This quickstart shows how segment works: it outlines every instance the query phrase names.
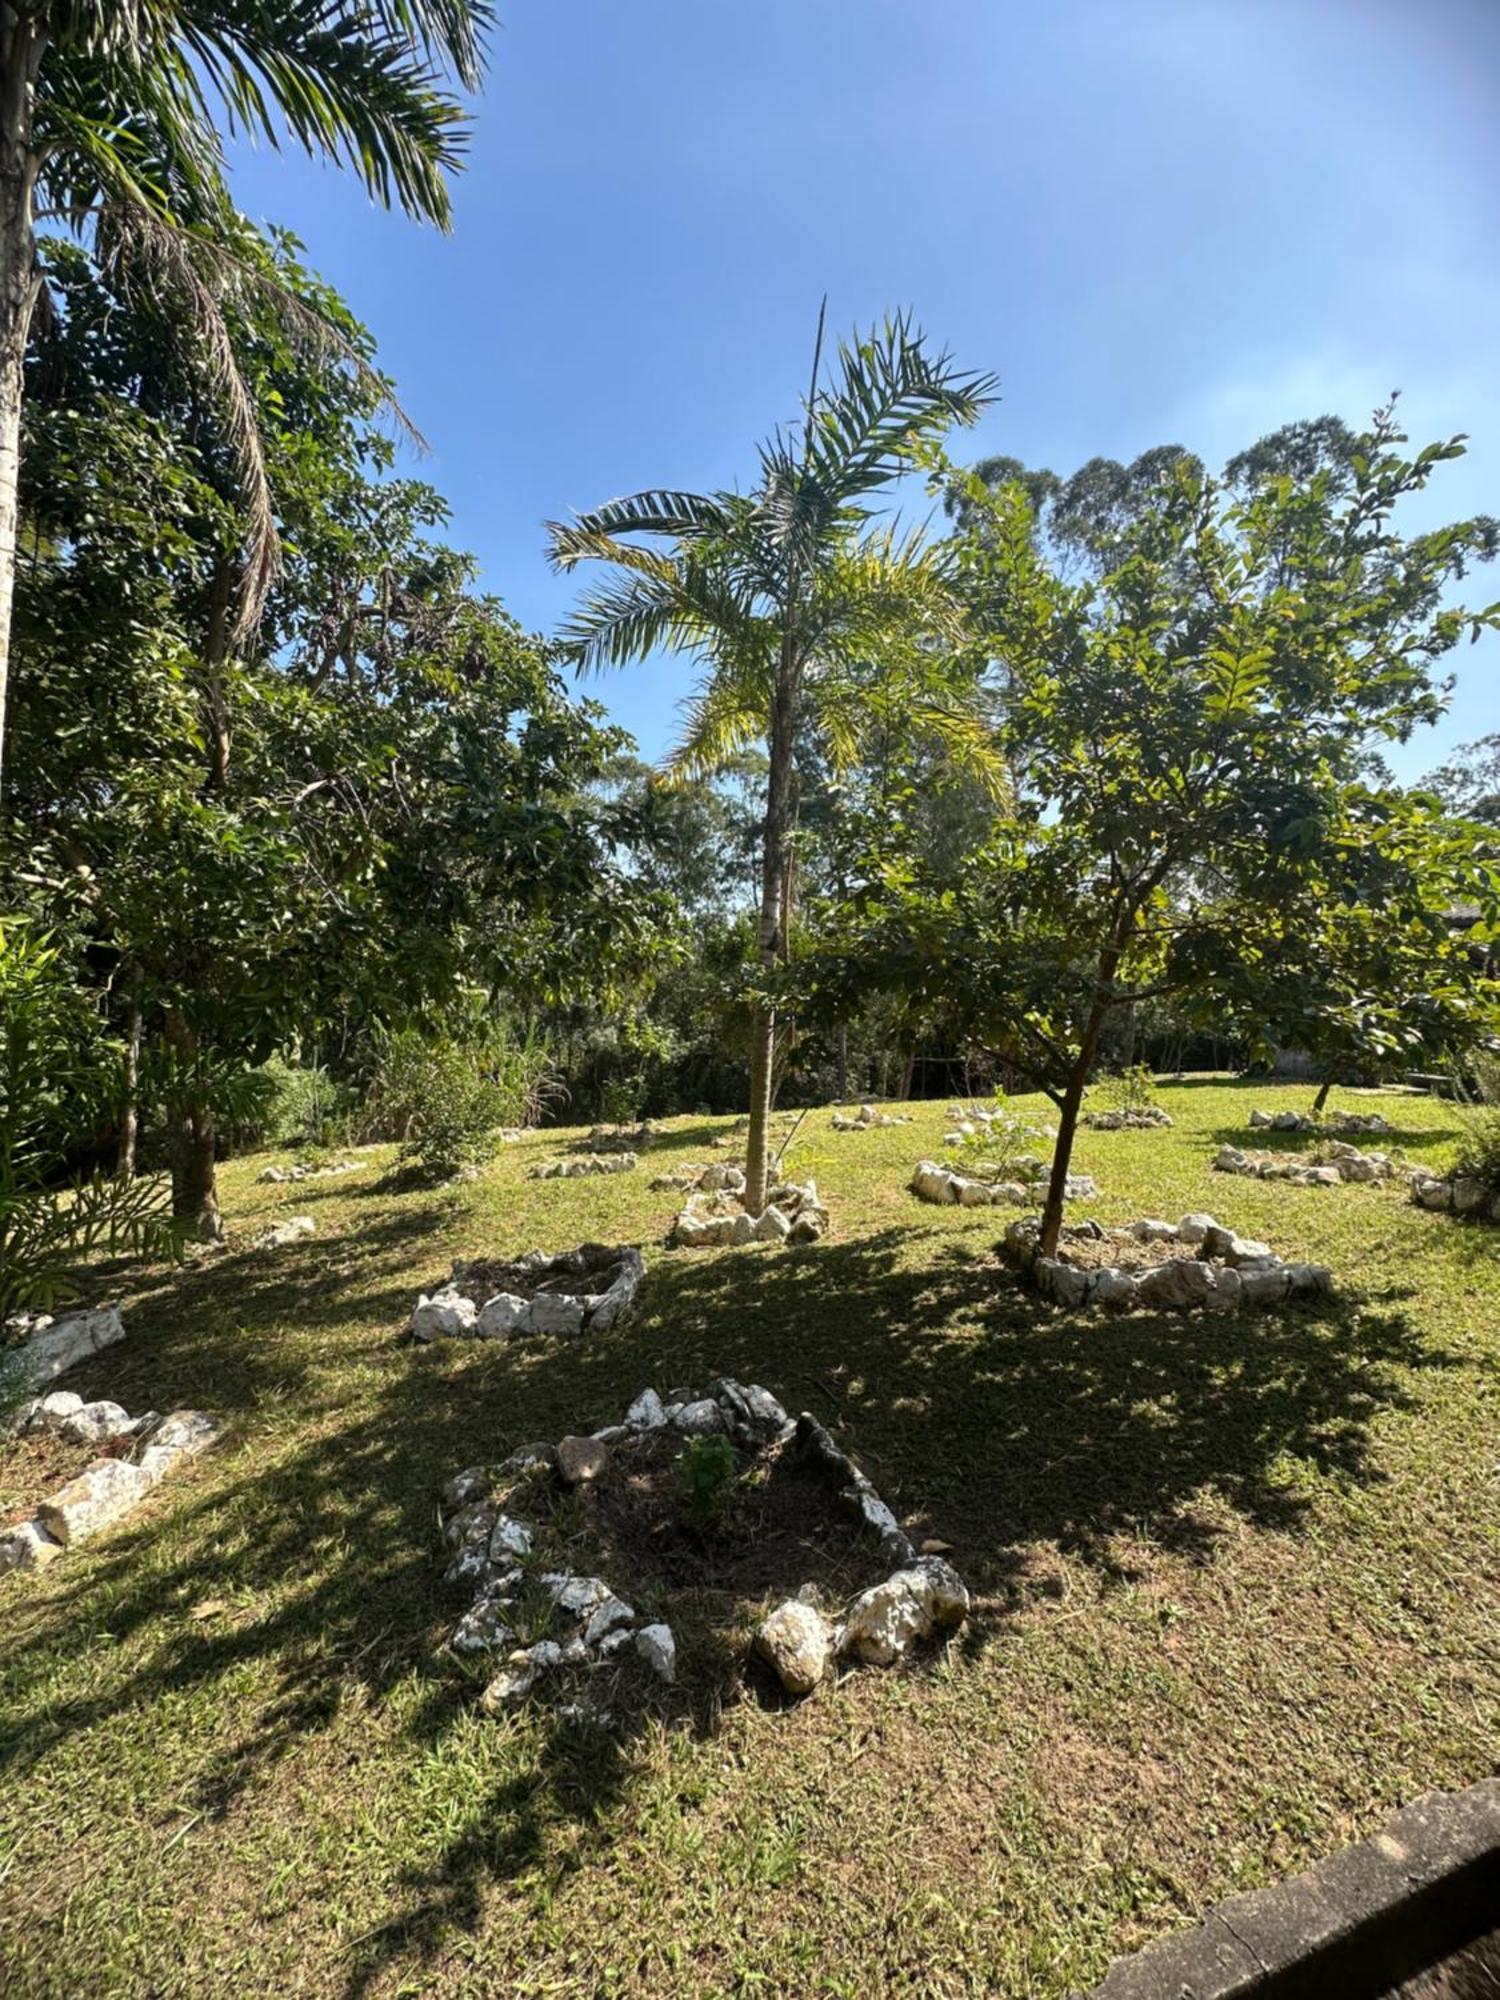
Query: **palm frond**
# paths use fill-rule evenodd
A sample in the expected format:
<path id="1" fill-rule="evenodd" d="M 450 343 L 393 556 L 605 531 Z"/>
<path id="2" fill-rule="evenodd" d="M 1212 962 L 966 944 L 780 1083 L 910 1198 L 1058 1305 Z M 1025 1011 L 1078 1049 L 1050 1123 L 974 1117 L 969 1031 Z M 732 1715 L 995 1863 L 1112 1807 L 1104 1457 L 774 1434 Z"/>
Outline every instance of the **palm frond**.
<path id="1" fill-rule="evenodd" d="M 681 735 L 662 765 L 662 777 L 672 784 L 685 784 L 720 772 L 749 745 L 766 735 L 769 724 L 769 684 L 765 676 L 719 672 L 709 677 L 694 696 L 682 704 L 684 723 Z"/>
<path id="2" fill-rule="evenodd" d="M 573 524 L 548 523 L 553 566 L 563 570 L 595 555 L 594 541 L 600 536 L 613 539 L 624 535 L 643 534 L 681 540 L 724 532 L 729 527 L 733 512 L 727 496 L 700 494 L 676 489 L 649 489 L 613 500 L 579 516 Z"/>

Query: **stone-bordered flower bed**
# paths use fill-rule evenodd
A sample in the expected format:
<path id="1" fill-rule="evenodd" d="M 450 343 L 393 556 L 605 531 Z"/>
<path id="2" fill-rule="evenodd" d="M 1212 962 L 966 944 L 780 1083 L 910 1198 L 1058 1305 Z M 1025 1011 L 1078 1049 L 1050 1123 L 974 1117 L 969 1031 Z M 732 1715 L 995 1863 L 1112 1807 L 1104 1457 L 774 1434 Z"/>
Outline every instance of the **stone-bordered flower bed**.
<path id="1" fill-rule="evenodd" d="M 595 1124 L 585 1139 L 578 1142 L 575 1150 L 581 1153 L 638 1153 L 647 1149 L 659 1135 L 659 1128 L 653 1121 L 644 1120 L 636 1124 Z"/>
<path id="2" fill-rule="evenodd" d="M 1002 1254 L 1026 1273 L 1039 1292 L 1065 1307 L 1097 1304 L 1123 1311 L 1134 1308 L 1231 1310 L 1242 1304 L 1278 1303 L 1296 1295 L 1327 1294 L 1333 1289 L 1328 1267 L 1282 1261 L 1265 1243 L 1244 1239 L 1208 1214 L 1192 1214 L 1175 1223 L 1146 1218 L 1120 1228 L 1106 1229 L 1096 1222 L 1065 1226 L 1057 1257 L 1040 1255 L 1040 1220 L 1031 1216 L 1012 1223 L 1006 1231 Z"/>
<path id="3" fill-rule="evenodd" d="M 1392 1128 L 1383 1115 L 1376 1112 L 1364 1114 L 1335 1111 L 1324 1116 L 1286 1111 L 1272 1113 L 1261 1109 L 1251 1111 L 1248 1123 L 1252 1129 L 1345 1136 L 1380 1135 L 1390 1134 Z"/>
<path id="4" fill-rule="evenodd" d="M 1424 1170 L 1416 1170 L 1411 1173 L 1411 1200 L 1427 1210 L 1450 1213 L 1456 1216 L 1500 1222 L 1500 1193 L 1494 1192 L 1482 1182 L 1471 1177 L 1459 1176 L 1442 1177 Z"/>
<path id="5" fill-rule="evenodd" d="M 72 1391 L 53 1391 L 21 1408 L 15 1427 L 18 1435 L 49 1434 L 68 1444 L 94 1450 L 114 1448 L 109 1455 L 97 1456 L 38 1506 L 32 1515 L 0 1533 L 0 1571 L 42 1566 L 133 1512 L 160 1481 L 213 1441 L 217 1422 L 201 1411 L 177 1410 L 164 1417 L 154 1412 L 132 1419 L 120 1405 L 106 1401 L 87 1403 Z"/>
<path id="6" fill-rule="evenodd" d="M 761 1623 L 754 1647 L 792 1692 L 808 1692 L 839 1658 L 890 1665 L 919 1638 L 955 1626 L 968 1614 L 968 1591 L 945 1562 L 920 1556 L 867 1479 L 813 1417 L 792 1420 L 768 1390 L 721 1377 L 703 1393 L 642 1391 L 617 1425 L 516 1452 L 499 1468 L 472 1467 L 451 1480 L 441 1496 L 447 1579 L 472 1597 L 451 1638 L 454 1652 L 500 1662 L 485 1688 L 481 1706 L 492 1712 L 545 1695 L 568 1717 L 607 1725 L 676 1677 L 679 1635 L 669 1615 L 680 1598 L 765 1598 L 797 1577 L 800 1587 Z M 723 1489 L 707 1513 L 693 1482 L 694 1454 L 715 1439 Z M 824 1613 L 819 1602 L 842 1597 L 862 1569 L 872 1582 L 838 1613 Z M 589 1550 L 589 1570 L 576 1568 L 580 1544 Z"/>
<path id="7" fill-rule="evenodd" d="M 693 1248 L 756 1243 L 810 1243 L 818 1240 L 828 1231 L 829 1214 L 812 1179 L 804 1184 L 781 1182 L 769 1190 L 765 1209 L 757 1216 L 746 1210 L 742 1203 L 743 1175 L 738 1192 L 726 1186 L 716 1191 L 695 1193 L 675 1219 L 667 1242 L 673 1247 Z"/>
<path id="8" fill-rule="evenodd" d="M 1037 1202 L 1045 1190 L 1045 1170 L 1024 1180 L 990 1179 L 966 1175 L 945 1164 L 924 1160 L 917 1165 L 908 1189 L 921 1200 L 938 1205 L 958 1205 L 969 1207 L 1000 1205 L 1023 1206 Z M 1096 1198 L 1099 1189 L 1091 1176 L 1069 1174 L 1065 1184 L 1065 1200 L 1087 1200 Z"/>
<path id="9" fill-rule="evenodd" d="M 831 1129 L 836 1132 L 863 1132 L 875 1129 L 887 1129 L 910 1124 L 915 1121 L 907 1116 L 877 1112 L 873 1105 L 865 1104 L 860 1106 L 856 1114 L 852 1116 L 835 1111 L 831 1119 Z"/>
<path id="10" fill-rule="evenodd" d="M 531 1333 L 572 1335 L 609 1330 L 632 1305 L 647 1267 L 641 1253 L 633 1247 L 588 1243 L 552 1256 L 537 1248 L 514 1260 L 459 1260 L 454 1263 L 450 1280 L 433 1295 L 421 1294 L 410 1318 L 408 1332 L 419 1342 L 465 1335 L 488 1339 Z"/>
<path id="11" fill-rule="evenodd" d="M 742 1161 L 707 1163 L 689 1162 L 674 1170 L 657 1174 L 648 1184 L 650 1191 L 701 1192 L 724 1191 L 733 1194 L 742 1194 L 745 1186 L 745 1177 Z"/>
<path id="12" fill-rule="evenodd" d="M 1174 1120 L 1166 1111 L 1155 1105 L 1138 1108 L 1094 1111 L 1085 1114 L 1080 1122 L 1091 1129 L 1105 1131 L 1172 1128 Z"/>
<path id="13" fill-rule="evenodd" d="M 1330 1142 L 1323 1150 L 1323 1159 L 1279 1152 L 1244 1149 L 1229 1144 L 1222 1147 L 1213 1162 L 1213 1170 L 1263 1180 L 1282 1180 L 1298 1186 L 1337 1185 L 1342 1182 L 1377 1183 L 1399 1178 L 1407 1170 L 1387 1153 L 1361 1150 L 1343 1142 Z"/>
<path id="14" fill-rule="evenodd" d="M 638 1164 L 638 1156 L 633 1150 L 602 1153 L 588 1153 L 537 1164 L 527 1169 L 527 1179 L 579 1178 L 623 1173 L 635 1170 Z"/>
<path id="15" fill-rule="evenodd" d="M 342 1176 L 359 1170 L 361 1162 L 345 1159 L 324 1164 L 296 1163 L 286 1166 L 270 1165 L 256 1176 L 257 1184 L 274 1184 L 299 1183 L 308 1180 Z"/>

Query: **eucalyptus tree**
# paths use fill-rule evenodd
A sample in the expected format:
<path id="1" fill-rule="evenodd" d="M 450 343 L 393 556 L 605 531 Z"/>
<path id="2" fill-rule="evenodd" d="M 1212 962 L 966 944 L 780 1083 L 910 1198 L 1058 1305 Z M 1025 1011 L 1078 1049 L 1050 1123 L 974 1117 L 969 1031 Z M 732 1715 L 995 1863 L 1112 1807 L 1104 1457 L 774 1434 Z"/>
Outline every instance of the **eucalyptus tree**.
<path id="1" fill-rule="evenodd" d="M 647 489 L 550 528 L 552 560 L 562 571 L 595 560 L 617 573 L 585 592 L 559 636 L 564 652 L 585 670 L 622 666 L 665 646 L 692 656 L 704 670 L 671 769 L 687 777 L 712 770 L 759 738 L 769 754 L 757 941 L 765 975 L 785 956 L 791 921 L 796 743 L 805 714 L 814 717 L 836 763 L 851 760 L 871 723 L 901 711 L 910 727 L 938 735 L 982 761 L 987 746 L 960 649 L 961 612 L 938 548 L 875 518 L 888 491 L 954 424 L 972 423 L 993 394 L 991 378 L 959 371 L 946 354 L 932 355 L 907 316 L 892 317 L 864 338 L 841 344 L 827 383 L 821 379 L 822 319 L 800 424 L 779 430 L 759 449 L 759 474 L 750 493 Z M 769 984 L 754 998 L 745 1205 L 756 1211 L 764 1204 L 776 1026 Z"/>
<path id="2" fill-rule="evenodd" d="M 150 282 L 178 292 L 189 327 L 232 412 L 249 498 L 248 549 L 236 623 L 241 639 L 253 630 L 275 569 L 271 512 L 255 449 L 252 405 L 239 386 L 216 297 L 229 275 L 242 275 L 241 225 L 229 200 L 216 115 L 276 146 L 283 136 L 352 170 L 377 200 L 446 226 L 450 215 L 445 177 L 461 163 L 466 123 L 446 80 L 473 89 L 479 82 L 491 0 L 118 0 L 0 0 L 0 770 L 15 570 L 21 416 L 27 342 L 35 316 L 49 305 L 35 244 L 38 221 L 64 222 L 105 257 L 134 259 Z M 318 333 L 311 314 L 296 315 L 305 334 Z"/>

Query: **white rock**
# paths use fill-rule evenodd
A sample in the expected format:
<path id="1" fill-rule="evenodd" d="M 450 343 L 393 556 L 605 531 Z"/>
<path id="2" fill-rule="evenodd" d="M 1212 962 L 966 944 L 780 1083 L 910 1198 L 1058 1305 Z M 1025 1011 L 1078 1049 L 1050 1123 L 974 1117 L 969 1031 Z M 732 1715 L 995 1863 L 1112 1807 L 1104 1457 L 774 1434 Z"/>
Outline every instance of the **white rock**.
<path id="1" fill-rule="evenodd" d="M 1143 1218 L 1128 1225 L 1130 1235 L 1139 1242 L 1146 1243 L 1175 1240 L 1177 1233 L 1176 1225 L 1157 1218 Z"/>
<path id="2" fill-rule="evenodd" d="M 85 1407 L 84 1399 L 75 1392 L 63 1390 L 51 1392 L 24 1405 L 17 1415 L 17 1427 L 21 1429 L 60 1429 L 64 1422 L 73 1417 Z"/>
<path id="3" fill-rule="evenodd" d="M 591 1647 L 599 1647 L 607 1637 L 634 1622 L 635 1612 L 629 1604 L 611 1592 L 589 1615 L 583 1634 L 584 1642 Z"/>
<path id="4" fill-rule="evenodd" d="M 756 1220 L 747 1213 L 743 1212 L 732 1218 L 727 1238 L 730 1244 L 738 1246 L 754 1240 L 756 1229 Z"/>
<path id="5" fill-rule="evenodd" d="M 1295 1263 L 1287 1267 L 1289 1289 L 1294 1292 L 1326 1294 L 1333 1290 L 1332 1273 L 1329 1268 L 1308 1263 Z"/>
<path id="6" fill-rule="evenodd" d="M 478 1310 L 473 1301 L 453 1289 L 445 1289 L 430 1297 L 421 1295 L 411 1317 L 409 1328 L 411 1334 L 416 1340 L 429 1341 L 441 1337 L 456 1337 L 474 1331 Z"/>
<path id="7" fill-rule="evenodd" d="M 47 1382 L 96 1353 L 125 1338 L 125 1327 L 118 1307 L 112 1305 L 89 1311 L 70 1314 L 47 1324 L 20 1348 L 15 1358 L 22 1380 L 35 1385 Z"/>
<path id="8" fill-rule="evenodd" d="M 519 1327 L 527 1312 L 529 1301 L 519 1295 L 500 1293 L 487 1300 L 479 1310 L 472 1324 L 472 1331 L 479 1337 L 485 1339 L 502 1338 L 512 1333 Z"/>
<path id="9" fill-rule="evenodd" d="M 152 1428 L 146 1441 L 150 1447 L 169 1450 L 178 1453 L 196 1454 L 206 1448 L 217 1434 L 217 1422 L 204 1412 L 188 1409 L 180 1409 L 171 1412 Z"/>
<path id="10" fill-rule="evenodd" d="M 496 1521 L 490 1533 L 488 1543 L 489 1560 L 496 1562 L 508 1557 L 521 1558 L 529 1554 L 532 1546 L 532 1531 L 525 1523 L 503 1514 Z"/>
<path id="11" fill-rule="evenodd" d="M 102 1531 L 134 1509 L 150 1491 L 154 1482 L 148 1470 L 122 1459 L 100 1459 L 41 1504 L 35 1517 L 39 1525 L 59 1542 L 69 1547 Z"/>
<path id="12" fill-rule="evenodd" d="M 1091 1295 L 1092 1301 L 1103 1306 L 1118 1308 L 1129 1307 L 1136 1302 L 1137 1284 L 1133 1273 L 1119 1268 L 1111 1267 L 1097 1272 Z"/>
<path id="13" fill-rule="evenodd" d="M 634 1401 L 625 1414 L 624 1423 L 627 1428 L 634 1431 L 651 1431 L 662 1427 L 666 1420 L 664 1408 L 660 1397 L 654 1388 L 648 1387 Z"/>
<path id="14" fill-rule="evenodd" d="M 761 1622 L 754 1639 L 755 1650 L 772 1666 L 785 1690 L 794 1695 L 806 1695 L 824 1678 L 833 1652 L 832 1634 L 827 1622 L 813 1605 L 793 1598 L 782 1603 Z"/>
<path id="15" fill-rule="evenodd" d="M 1455 1212 L 1463 1216 L 1479 1215 L 1486 1212 L 1490 1199 L 1489 1192 L 1482 1183 L 1475 1179 L 1457 1176 L 1452 1183 L 1452 1201 Z"/>
<path id="16" fill-rule="evenodd" d="M 462 1653 L 495 1651 L 514 1642 L 513 1628 L 504 1621 L 511 1608 L 507 1600 L 496 1598 L 482 1600 L 471 1607 L 456 1626 L 451 1643 L 455 1650 Z"/>
<path id="17" fill-rule="evenodd" d="M 63 1436 L 76 1444 L 97 1445 L 127 1434 L 134 1429 L 133 1420 L 122 1406 L 112 1401 L 103 1400 L 86 1404 L 62 1420 L 59 1427 Z"/>
<path id="18" fill-rule="evenodd" d="M 34 1518 L 0 1534 L 0 1575 L 14 1568 L 42 1568 L 63 1553 L 64 1544 L 45 1528 L 38 1519 Z"/>
<path id="19" fill-rule="evenodd" d="M 969 1593 L 955 1571 L 940 1558 L 925 1558 L 901 1570 L 856 1598 L 845 1616 L 839 1650 L 871 1665 L 890 1665 L 900 1658 L 914 1642 L 963 1623 L 969 1608 Z"/>
<path id="20" fill-rule="evenodd" d="M 289 1218 L 268 1228 L 255 1239 L 253 1247 L 258 1250 L 268 1250 L 286 1247 L 311 1237 L 316 1233 L 316 1220 L 312 1216 L 302 1215 Z"/>
<path id="21" fill-rule="evenodd" d="M 648 1666 L 664 1681 L 670 1683 L 675 1679 L 676 1648 L 674 1635 L 670 1626 L 664 1623 L 654 1623 L 640 1629 L 635 1636 L 636 1650 Z"/>
<path id="22" fill-rule="evenodd" d="M 1274 1258 L 1245 1264 L 1237 1270 L 1241 1281 L 1243 1298 L 1250 1303 L 1278 1302 L 1286 1297 L 1290 1284 L 1290 1275 L 1286 1265 Z"/>
<path id="23" fill-rule="evenodd" d="M 767 1207 L 755 1225 L 754 1234 L 758 1242 L 780 1242 L 788 1236 L 792 1225 L 790 1220 L 779 1207 L 773 1204 Z"/>
<path id="24" fill-rule="evenodd" d="M 1250 1127 L 1256 1129 L 1266 1129 L 1271 1127 L 1273 1122 L 1272 1115 L 1268 1112 L 1258 1109 L 1252 1111 L 1249 1118 Z"/>
<path id="25" fill-rule="evenodd" d="M 688 1436 L 708 1435 L 722 1431 L 724 1427 L 723 1413 L 717 1402 L 710 1398 L 701 1398 L 676 1407 L 671 1419 L 674 1428 Z"/>
<path id="26" fill-rule="evenodd" d="M 584 1308 L 582 1299 L 574 1295 L 542 1293 L 533 1298 L 526 1313 L 524 1324 L 526 1330 L 539 1334 L 572 1336 L 583 1332 Z"/>
<path id="27" fill-rule="evenodd" d="M 1189 1244 L 1196 1244 L 1202 1242 L 1208 1232 L 1218 1226 L 1215 1218 L 1209 1214 L 1198 1212 L 1184 1216 L 1179 1222 L 1175 1233 L 1179 1241 Z"/>

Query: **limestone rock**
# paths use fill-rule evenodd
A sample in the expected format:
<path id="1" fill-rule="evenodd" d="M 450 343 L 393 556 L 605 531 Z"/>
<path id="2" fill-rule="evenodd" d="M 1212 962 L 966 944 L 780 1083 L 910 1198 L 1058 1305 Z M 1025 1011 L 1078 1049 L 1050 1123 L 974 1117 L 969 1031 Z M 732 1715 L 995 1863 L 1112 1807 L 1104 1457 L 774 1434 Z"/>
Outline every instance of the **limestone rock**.
<path id="1" fill-rule="evenodd" d="M 36 1522 L 60 1543 L 69 1546 L 95 1535 L 131 1511 L 150 1491 L 154 1481 L 144 1468 L 121 1459 L 100 1459 L 41 1504 L 36 1513 Z"/>
<path id="2" fill-rule="evenodd" d="M 832 1634 L 826 1620 L 814 1606 L 795 1598 L 783 1602 L 760 1623 L 754 1640 L 755 1651 L 771 1665 L 786 1692 L 804 1696 L 817 1686 L 827 1671 L 833 1651 Z"/>
<path id="3" fill-rule="evenodd" d="M 119 1308 L 113 1305 L 37 1322 L 37 1328 L 16 1354 L 15 1363 L 22 1380 L 35 1386 L 45 1383 L 105 1348 L 124 1339 L 126 1330 Z"/>
<path id="4" fill-rule="evenodd" d="M 473 1301 L 450 1287 L 440 1291 L 430 1298 L 422 1294 L 411 1316 L 409 1331 L 414 1339 L 425 1342 L 441 1337 L 454 1337 L 473 1332 L 479 1312 Z"/>
<path id="5" fill-rule="evenodd" d="M 573 1336 L 582 1333 L 584 1322 L 584 1303 L 580 1297 L 561 1294 L 542 1294 L 533 1297 L 523 1322 L 527 1331 L 542 1334 Z"/>
<path id="6" fill-rule="evenodd" d="M 660 1397 L 654 1388 L 646 1388 L 631 1404 L 625 1415 L 624 1422 L 627 1429 L 641 1432 L 654 1430 L 663 1426 L 666 1421 L 665 1411 Z"/>
<path id="7" fill-rule="evenodd" d="M 313 1236 L 317 1227 L 315 1218 L 306 1214 L 289 1218 L 268 1228 L 255 1238 L 252 1247 L 258 1251 L 267 1251 L 287 1247 Z"/>
<path id="8" fill-rule="evenodd" d="M 0 1534 L 0 1575 L 14 1568 L 38 1568 L 46 1565 L 63 1553 L 64 1544 L 38 1520 L 34 1518 Z"/>
<path id="9" fill-rule="evenodd" d="M 969 1610 L 969 1594 L 958 1574 L 943 1559 L 929 1556 L 901 1569 L 854 1600 L 845 1616 L 839 1650 L 867 1664 L 888 1665 L 901 1658 L 914 1643 L 962 1623 Z"/>
<path id="10" fill-rule="evenodd" d="M 502 1338 L 516 1331 L 525 1320 L 530 1302 L 516 1294 L 500 1293 L 488 1299 L 478 1311 L 472 1323 L 472 1331 L 479 1337 L 485 1339 Z"/>
<path id="11" fill-rule="evenodd" d="M 636 1650 L 644 1662 L 664 1681 L 670 1683 L 675 1679 L 676 1643 L 671 1627 L 664 1623 L 654 1623 L 640 1629 L 635 1636 Z"/>
<path id="12" fill-rule="evenodd" d="M 98 1445 L 129 1434 L 135 1429 L 134 1422 L 122 1406 L 112 1401 L 102 1400 L 83 1405 L 64 1419 L 58 1427 L 63 1435 L 72 1442 L 85 1445 Z"/>

